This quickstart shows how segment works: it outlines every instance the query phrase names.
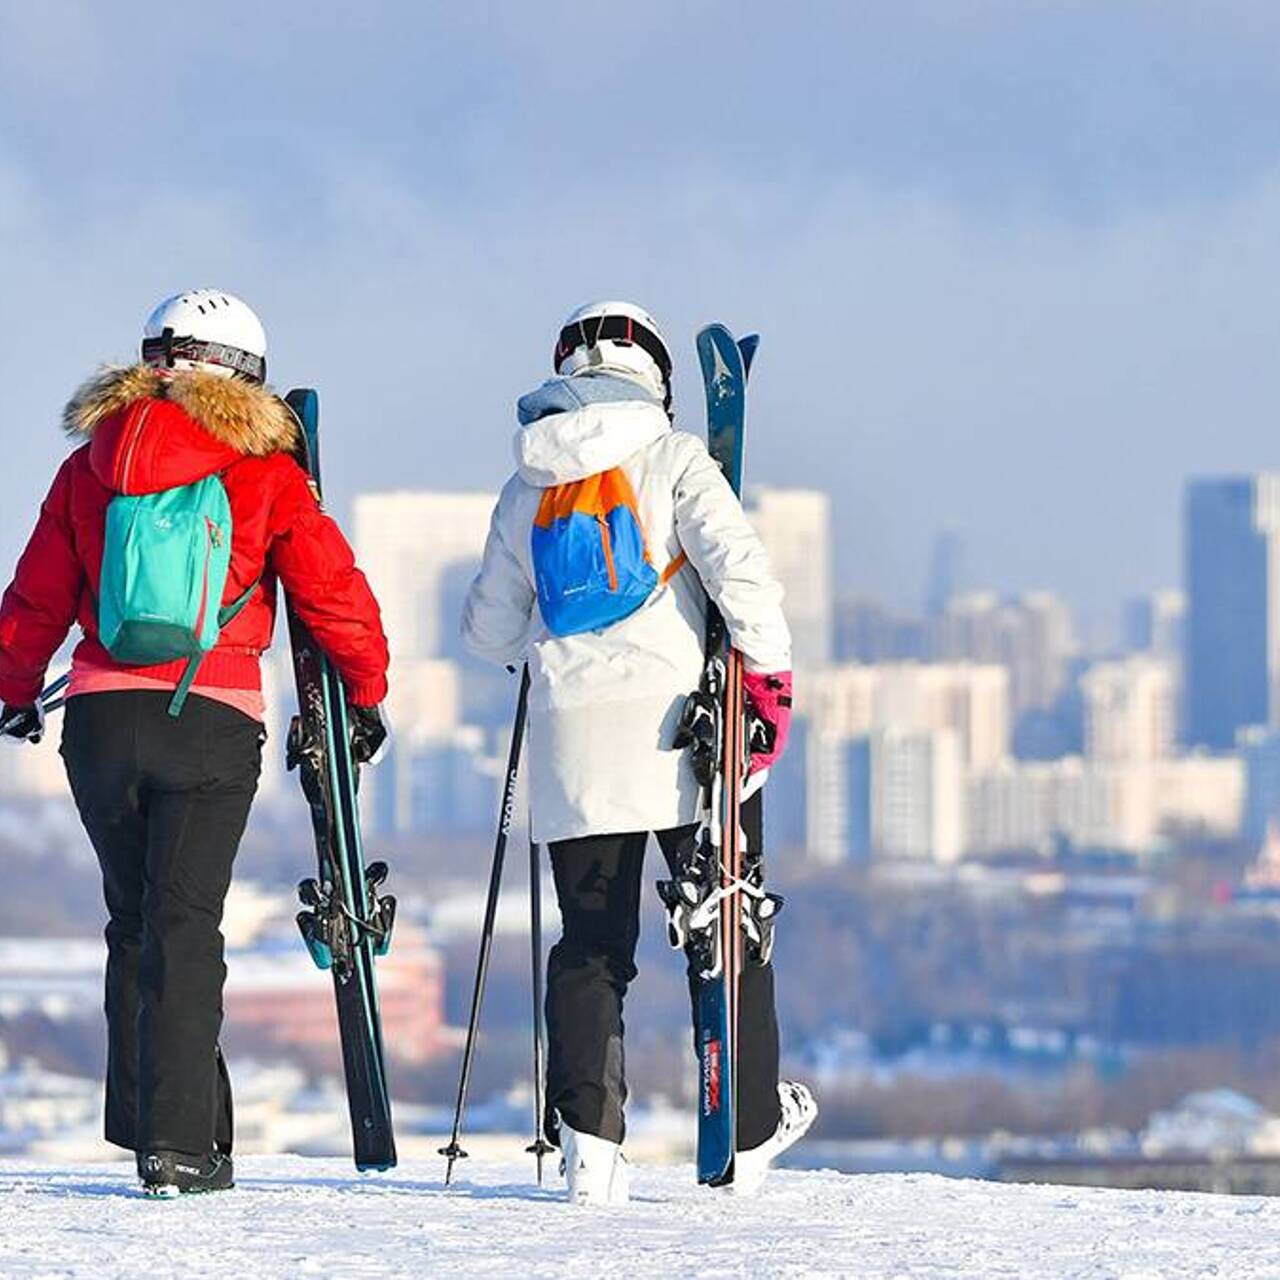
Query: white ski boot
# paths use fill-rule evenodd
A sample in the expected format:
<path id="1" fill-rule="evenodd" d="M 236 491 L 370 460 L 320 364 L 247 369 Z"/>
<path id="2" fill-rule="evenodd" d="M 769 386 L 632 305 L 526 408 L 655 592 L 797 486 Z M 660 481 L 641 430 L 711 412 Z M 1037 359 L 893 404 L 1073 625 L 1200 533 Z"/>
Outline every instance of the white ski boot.
<path id="1" fill-rule="evenodd" d="M 729 1189 L 736 1195 L 752 1196 L 759 1190 L 774 1159 L 801 1139 L 813 1123 L 818 1111 L 817 1104 L 810 1091 L 803 1083 L 783 1081 L 777 1085 L 782 1115 L 773 1135 L 758 1147 L 745 1151 L 738 1151 L 734 1158 L 734 1177 Z"/>
<path id="2" fill-rule="evenodd" d="M 569 1203 L 581 1205 L 621 1205 L 629 1201 L 629 1170 L 619 1145 L 597 1136 L 577 1132 L 562 1122 L 560 1126 L 560 1142 L 562 1153 L 561 1170 L 566 1177 Z"/>

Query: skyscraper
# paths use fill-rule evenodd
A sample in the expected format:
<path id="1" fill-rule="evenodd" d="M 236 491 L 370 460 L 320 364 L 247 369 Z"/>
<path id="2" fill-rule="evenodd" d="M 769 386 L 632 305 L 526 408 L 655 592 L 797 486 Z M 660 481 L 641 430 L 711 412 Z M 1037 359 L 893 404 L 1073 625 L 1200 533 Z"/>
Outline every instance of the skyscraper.
<path id="1" fill-rule="evenodd" d="M 1189 744 L 1223 750 L 1233 748 L 1239 728 L 1255 725 L 1277 726 L 1276 680 L 1280 670 L 1280 555 L 1280 472 L 1247 477 L 1202 478 L 1188 482 L 1184 503 L 1184 571 L 1188 606 L 1185 637 L 1186 729 Z"/>
<path id="2" fill-rule="evenodd" d="M 938 616 L 944 611 L 949 600 L 961 591 L 963 580 L 964 548 L 960 535 L 955 530 L 943 530 L 936 536 L 934 541 L 925 593 L 925 613 L 931 617 Z"/>

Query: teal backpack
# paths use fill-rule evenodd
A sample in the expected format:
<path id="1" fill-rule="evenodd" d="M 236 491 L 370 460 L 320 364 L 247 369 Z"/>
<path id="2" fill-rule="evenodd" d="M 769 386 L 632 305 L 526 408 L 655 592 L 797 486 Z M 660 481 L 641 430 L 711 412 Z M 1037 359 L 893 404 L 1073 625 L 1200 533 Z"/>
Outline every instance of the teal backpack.
<path id="1" fill-rule="evenodd" d="M 220 607 L 230 565 L 232 524 L 230 504 L 221 478 L 215 474 L 193 483 L 139 496 L 116 495 L 107 506 L 104 549 L 99 590 L 99 638 L 114 659 L 128 665 L 152 665 L 188 658 L 187 666 L 168 708 L 170 716 L 179 716 L 204 655 L 216 646 L 221 629 L 239 613 L 258 586 L 258 579 L 232 604 Z"/>

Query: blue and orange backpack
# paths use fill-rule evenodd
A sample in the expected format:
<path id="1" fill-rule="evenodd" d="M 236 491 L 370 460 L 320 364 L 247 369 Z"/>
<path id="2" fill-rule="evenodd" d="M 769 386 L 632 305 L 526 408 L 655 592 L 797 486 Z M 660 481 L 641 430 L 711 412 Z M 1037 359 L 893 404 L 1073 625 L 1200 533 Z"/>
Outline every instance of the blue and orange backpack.
<path id="1" fill-rule="evenodd" d="M 600 473 L 545 489 L 532 528 L 532 557 L 539 608 L 548 630 L 558 638 L 602 629 L 631 615 L 641 607 L 657 587 L 666 583 L 687 561 L 682 551 L 660 574 L 653 565 L 641 525 L 635 493 L 625 472 L 618 466 Z"/>

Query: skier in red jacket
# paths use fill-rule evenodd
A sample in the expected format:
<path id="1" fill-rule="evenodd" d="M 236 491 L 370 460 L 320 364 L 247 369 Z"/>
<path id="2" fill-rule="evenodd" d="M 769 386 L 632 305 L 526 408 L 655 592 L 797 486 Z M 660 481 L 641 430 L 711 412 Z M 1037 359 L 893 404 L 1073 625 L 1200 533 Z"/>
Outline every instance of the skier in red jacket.
<path id="1" fill-rule="evenodd" d="M 258 782 L 264 731 L 259 657 L 271 641 L 279 583 L 342 675 L 351 704 L 358 752 L 371 756 L 386 735 L 377 706 L 386 696 L 388 651 L 377 604 L 338 526 L 322 512 L 293 453 L 298 428 L 288 408 L 265 387 L 266 333 L 244 302 L 214 289 L 180 293 L 158 305 L 146 325 L 141 364 L 104 370 L 81 388 L 65 409 L 64 427 L 81 445 L 61 465 L 0 608 L 0 724 L 8 738 L 38 741 L 44 729 L 39 697 L 49 662 L 74 623 L 84 634 L 73 655 L 61 749 L 77 807 L 101 865 L 108 914 L 106 1138 L 137 1153 L 139 1174 L 148 1190 L 169 1194 L 231 1186 L 231 1094 L 218 1040 L 225 972 L 220 920 L 234 859 Z M 171 715 L 171 702 L 188 664 L 125 665 L 113 658 L 98 634 L 107 506 L 118 495 L 150 494 L 220 476 L 232 514 L 231 554 L 222 603 L 246 600 L 201 662 L 181 713 Z"/>

